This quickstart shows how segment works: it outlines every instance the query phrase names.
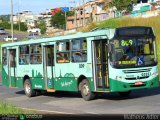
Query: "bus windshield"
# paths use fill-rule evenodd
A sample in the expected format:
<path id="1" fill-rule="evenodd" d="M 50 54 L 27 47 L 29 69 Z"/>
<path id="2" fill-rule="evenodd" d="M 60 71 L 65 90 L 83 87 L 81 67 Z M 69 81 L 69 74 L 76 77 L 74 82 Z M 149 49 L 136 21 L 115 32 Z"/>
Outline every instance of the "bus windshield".
<path id="1" fill-rule="evenodd" d="M 121 68 L 132 67 L 148 66 L 155 65 L 157 62 L 157 60 L 155 46 L 155 42 L 154 38 L 128 38 L 122 39 L 123 38 L 119 39 L 115 39 L 110 41 L 111 46 L 110 57 L 110 63 L 112 66 Z"/>

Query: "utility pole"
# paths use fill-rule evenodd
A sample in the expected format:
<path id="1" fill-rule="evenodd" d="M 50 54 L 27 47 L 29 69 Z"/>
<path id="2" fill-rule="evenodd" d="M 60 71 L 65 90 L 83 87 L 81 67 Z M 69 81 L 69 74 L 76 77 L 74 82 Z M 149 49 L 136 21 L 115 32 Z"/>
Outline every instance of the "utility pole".
<path id="1" fill-rule="evenodd" d="M 20 21 L 20 7 L 19 9 L 20 4 L 20 0 L 19 1 L 18 9 L 18 13 L 19 25 L 19 32 L 21 30 Z"/>
<path id="2" fill-rule="evenodd" d="M 74 26 L 77 30 L 77 18 L 76 5 L 76 1 L 74 1 L 74 5 L 75 3 L 74 8 L 74 15 L 75 13 L 74 18 Z"/>
<path id="3" fill-rule="evenodd" d="M 84 0 L 83 1 L 82 5 L 83 3 L 83 26 L 85 26 L 85 4 Z"/>
<path id="4" fill-rule="evenodd" d="M 81 27 L 81 0 L 79 0 L 79 27 Z"/>
<path id="5" fill-rule="evenodd" d="M 65 24 L 66 22 L 65 30 L 67 30 L 67 19 L 66 10 L 65 13 Z"/>
<path id="6" fill-rule="evenodd" d="M 18 16 L 19 22 L 18 21 L 19 24 L 19 32 L 21 30 L 20 23 L 20 12 Z"/>
<path id="7" fill-rule="evenodd" d="M 13 43 L 13 0 L 11 0 L 11 31 L 12 41 Z"/>

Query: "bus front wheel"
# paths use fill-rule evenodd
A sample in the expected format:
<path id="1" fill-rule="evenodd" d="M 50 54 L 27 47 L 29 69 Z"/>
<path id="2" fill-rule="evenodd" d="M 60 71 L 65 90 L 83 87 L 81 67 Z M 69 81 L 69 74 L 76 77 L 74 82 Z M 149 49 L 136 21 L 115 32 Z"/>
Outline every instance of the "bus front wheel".
<path id="1" fill-rule="evenodd" d="M 32 89 L 32 87 L 31 83 L 29 79 L 26 79 L 24 83 L 24 89 L 26 96 L 31 97 L 32 97 L 36 95 L 36 91 Z"/>
<path id="2" fill-rule="evenodd" d="M 91 92 L 88 81 L 85 79 L 79 84 L 80 91 L 82 96 L 84 100 L 88 101 L 94 99 L 95 97 L 95 93 Z"/>

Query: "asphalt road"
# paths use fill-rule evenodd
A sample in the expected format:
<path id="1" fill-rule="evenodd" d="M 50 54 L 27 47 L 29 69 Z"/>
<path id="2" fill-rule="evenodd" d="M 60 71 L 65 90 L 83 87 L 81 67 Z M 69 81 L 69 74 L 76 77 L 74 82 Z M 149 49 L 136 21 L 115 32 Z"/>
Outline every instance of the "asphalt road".
<path id="1" fill-rule="evenodd" d="M 14 32 L 14 38 L 15 36 L 18 40 L 19 41 L 27 37 L 27 31 L 26 33 L 20 32 Z M 7 35 L 11 35 L 11 33 L 7 31 L 8 32 L 4 35 L 0 35 L 0 40 L 4 40 L 4 39 Z"/>
<path id="2" fill-rule="evenodd" d="M 23 90 L 22 89 L 14 88 L 7 88 L 1 85 L 0 86 L 0 101 L 6 101 L 15 105 L 19 107 L 31 109 L 34 109 L 47 112 L 63 114 L 141 114 L 160 114 L 160 88 L 149 89 L 132 91 L 132 92 L 131 96 L 127 98 L 123 98 L 121 97 L 116 93 L 110 93 L 100 96 L 96 99 L 91 101 L 84 101 L 81 97 L 81 96 L 76 93 L 65 92 L 49 93 L 34 97 L 30 98 L 26 97 Z"/>

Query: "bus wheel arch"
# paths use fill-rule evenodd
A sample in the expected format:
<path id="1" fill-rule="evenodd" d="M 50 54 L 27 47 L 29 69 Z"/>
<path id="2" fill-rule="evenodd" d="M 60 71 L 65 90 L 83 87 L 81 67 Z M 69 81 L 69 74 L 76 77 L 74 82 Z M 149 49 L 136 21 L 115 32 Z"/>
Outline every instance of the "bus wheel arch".
<path id="1" fill-rule="evenodd" d="M 87 77 L 83 75 L 80 75 L 78 78 L 77 86 L 79 93 L 81 90 L 80 85 L 85 78 L 87 81 Z"/>
<path id="2" fill-rule="evenodd" d="M 24 88 L 24 84 L 25 80 L 29 79 L 30 81 L 30 77 L 27 75 L 26 74 L 23 78 L 23 86 Z"/>

